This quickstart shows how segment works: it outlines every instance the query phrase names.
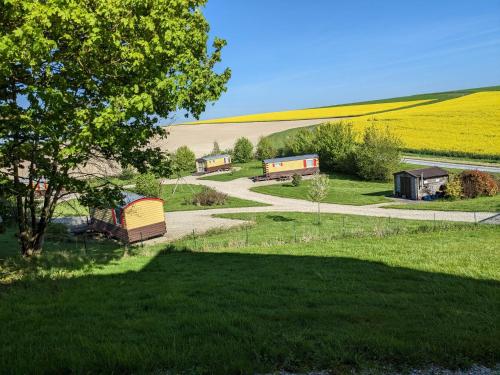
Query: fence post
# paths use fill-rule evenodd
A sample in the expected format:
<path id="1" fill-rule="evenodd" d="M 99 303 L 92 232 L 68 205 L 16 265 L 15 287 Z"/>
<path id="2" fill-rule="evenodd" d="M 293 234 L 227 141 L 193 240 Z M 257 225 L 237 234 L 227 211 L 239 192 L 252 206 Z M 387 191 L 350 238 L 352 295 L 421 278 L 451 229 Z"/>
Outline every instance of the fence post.
<path id="1" fill-rule="evenodd" d="M 144 247 L 143 238 L 142 231 L 140 232 L 141 244 L 142 249 Z"/>
<path id="2" fill-rule="evenodd" d="M 297 228 L 296 228 L 297 226 L 295 221 L 293 222 L 294 232 L 294 242 L 297 243 Z"/>
<path id="3" fill-rule="evenodd" d="M 195 229 L 193 229 L 193 237 L 194 247 L 196 250 L 197 246 L 196 237 Z"/>
<path id="4" fill-rule="evenodd" d="M 246 238 L 245 239 L 245 245 L 248 246 L 249 242 L 248 227 L 248 225 L 245 225 Z"/>
<path id="5" fill-rule="evenodd" d="M 434 212 L 434 216 L 433 227 L 435 231 L 436 228 L 436 215 Z"/>

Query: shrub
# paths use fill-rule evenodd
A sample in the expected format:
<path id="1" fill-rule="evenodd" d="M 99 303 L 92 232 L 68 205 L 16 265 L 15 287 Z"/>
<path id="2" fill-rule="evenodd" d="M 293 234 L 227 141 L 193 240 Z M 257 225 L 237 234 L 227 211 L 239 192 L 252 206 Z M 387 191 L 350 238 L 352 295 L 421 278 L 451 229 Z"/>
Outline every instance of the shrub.
<path id="1" fill-rule="evenodd" d="M 123 168 L 119 176 L 119 179 L 122 180 L 131 180 L 136 174 L 136 172 L 134 168 L 130 166 L 126 166 L 128 167 Z"/>
<path id="2" fill-rule="evenodd" d="M 309 187 L 308 193 L 308 197 L 314 202 L 318 203 L 318 211 L 317 209 L 318 217 L 318 224 L 321 224 L 320 204 L 327 196 L 329 191 L 330 183 L 328 176 L 319 174 L 315 174 L 313 178 Z"/>
<path id="3" fill-rule="evenodd" d="M 365 130 L 362 144 L 357 148 L 356 159 L 357 170 L 359 176 L 367 180 L 384 181 L 388 181 L 399 165 L 401 157 L 400 153 L 401 141 L 386 128 L 384 132 L 373 125 Z"/>
<path id="4" fill-rule="evenodd" d="M 460 178 L 463 190 L 463 195 L 467 198 L 473 198 L 481 196 L 493 196 L 498 193 L 499 187 L 497 182 L 490 174 L 483 172 L 475 170 L 471 170 L 469 171 L 465 171 L 460 174 Z"/>
<path id="5" fill-rule="evenodd" d="M 298 174 L 294 174 L 292 177 L 292 184 L 294 187 L 298 187 L 301 184 L 302 180 L 302 175 Z"/>
<path id="6" fill-rule="evenodd" d="M 353 129 L 351 123 L 337 122 L 339 123 L 326 123 L 319 126 L 315 129 L 314 136 L 314 141 L 315 147 L 320 158 L 323 169 L 347 172 L 348 173 L 355 173 L 355 165 L 354 156 L 356 148 L 356 134 Z"/>
<path id="7" fill-rule="evenodd" d="M 208 187 L 203 187 L 202 191 L 193 195 L 191 203 L 200 206 L 206 206 L 221 205 L 225 204 L 228 198 L 227 194 L 219 192 L 212 188 Z"/>
<path id="8" fill-rule="evenodd" d="M 149 197 L 155 197 L 159 198 L 161 195 L 161 185 L 155 175 L 151 173 L 145 173 L 147 174 L 142 174 L 136 177 L 135 191 L 139 194 Z"/>
<path id="9" fill-rule="evenodd" d="M 217 155 L 221 154 L 221 150 L 219 145 L 217 141 L 214 141 L 213 146 L 213 148 L 210 154 L 211 155 Z"/>
<path id="10" fill-rule="evenodd" d="M 174 168 L 179 172 L 190 172 L 194 170 L 195 166 L 195 156 L 194 152 L 190 150 L 187 146 L 182 146 L 178 148 L 173 156 L 173 160 Z"/>
<path id="11" fill-rule="evenodd" d="M 244 163 L 252 160 L 253 156 L 253 146 L 249 139 L 245 137 L 240 137 L 236 142 L 234 146 L 233 155 L 233 159 L 235 162 Z"/>
<path id="12" fill-rule="evenodd" d="M 296 155 L 312 153 L 317 151 L 314 146 L 315 142 L 314 134 L 311 130 L 306 128 L 302 128 L 297 131 L 293 136 L 288 137 L 285 141 L 285 153 L 288 154 Z"/>
<path id="13" fill-rule="evenodd" d="M 452 175 L 451 177 L 450 175 L 448 182 L 445 184 L 444 189 L 444 197 L 452 200 L 456 200 L 462 198 L 463 193 L 463 189 L 461 180 L 459 176 Z"/>
<path id="14" fill-rule="evenodd" d="M 278 153 L 276 149 L 273 145 L 269 138 L 265 137 L 261 137 L 257 145 L 256 150 L 256 158 L 260 160 L 268 159 L 276 157 Z"/>

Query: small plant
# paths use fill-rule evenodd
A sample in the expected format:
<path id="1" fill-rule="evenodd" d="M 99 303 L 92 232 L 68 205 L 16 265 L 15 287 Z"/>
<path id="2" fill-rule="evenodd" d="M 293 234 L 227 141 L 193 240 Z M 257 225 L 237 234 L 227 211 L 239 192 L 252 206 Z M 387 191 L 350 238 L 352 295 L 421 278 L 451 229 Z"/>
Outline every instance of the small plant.
<path id="1" fill-rule="evenodd" d="M 292 177 L 292 182 L 291 182 L 294 187 L 299 187 L 302 181 L 302 175 L 295 173 Z"/>
<path id="2" fill-rule="evenodd" d="M 219 192 L 212 188 L 208 187 L 203 187 L 202 191 L 193 195 L 191 203 L 200 206 L 205 206 L 224 205 L 228 198 L 227 194 Z"/>
<path id="3" fill-rule="evenodd" d="M 316 202 L 318 206 L 318 225 L 322 224 L 321 223 L 321 217 L 320 206 L 321 202 L 325 199 L 328 194 L 329 188 L 329 184 L 330 182 L 328 176 L 325 175 L 315 174 L 311 182 L 308 193 L 309 198 L 314 202 Z"/>
<path id="4" fill-rule="evenodd" d="M 136 177 L 136 181 L 135 191 L 139 194 L 149 197 L 154 197 L 159 198 L 161 195 L 162 187 L 159 181 L 155 175 L 151 173 L 146 173 L 140 175 Z"/>

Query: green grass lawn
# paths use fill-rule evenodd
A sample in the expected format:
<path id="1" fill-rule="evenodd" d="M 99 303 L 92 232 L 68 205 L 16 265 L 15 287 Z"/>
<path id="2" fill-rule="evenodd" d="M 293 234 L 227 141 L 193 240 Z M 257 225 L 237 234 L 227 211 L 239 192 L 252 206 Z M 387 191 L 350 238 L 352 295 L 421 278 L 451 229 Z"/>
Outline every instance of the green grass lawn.
<path id="1" fill-rule="evenodd" d="M 324 203 L 334 203 L 356 205 L 365 205 L 386 202 L 391 202 L 388 198 L 393 192 L 393 184 L 382 182 L 369 182 L 360 180 L 352 176 L 337 173 L 333 173 L 329 175 L 330 177 L 330 189 Z M 310 181 L 304 179 L 299 187 L 295 187 L 290 183 L 278 184 L 254 187 L 251 190 L 256 192 L 288 198 L 303 199 L 308 199 L 308 192 Z"/>
<path id="2" fill-rule="evenodd" d="M 411 209 L 416 210 L 431 210 L 454 211 L 484 212 L 500 212 L 500 194 L 493 197 L 480 197 L 473 199 L 467 199 L 452 201 L 442 199 L 428 202 L 419 202 L 404 204 L 397 204 L 385 206 L 383 208 Z"/>
<path id="3" fill-rule="evenodd" d="M 88 216 L 89 214 L 88 208 L 81 205 L 77 199 L 70 199 L 72 200 L 65 201 L 58 203 L 54 211 L 54 217 L 78 216 Z"/>
<path id="4" fill-rule="evenodd" d="M 29 277 L 0 287 L 0 319 L 2 323 L 0 369 L 6 373 L 142 373 L 161 372 L 202 374 L 267 373 L 282 369 L 297 372 L 323 368 L 345 374 L 352 369 L 377 368 L 383 373 L 389 368 L 400 369 L 438 365 L 446 367 L 466 367 L 476 363 L 493 366 L 500 356 L 499 318 L 497 312 L 500 308 L 500 255 L 497 248 L 499 229 L 493 226 L 451 225 L 444 231 L 434 224 L 398 221 L 386 222 L 387 226 L 410 227 L 406 232 L 383 235 L 372 229 L 381 225 L 381 219 L 324 215 L 320 231 L 339 235 L 333 240 L 299 239 L 298 243 L 287 241 L 270 245 L 270 239 L 288 231 L 293 224 L 313 227 L 314 215 L 293 213 L 264 213 L 253 216 L 245 214 L 231 216 L 255 220 L 253 227 L 214 233 L 198 238 L 198 248 L 188 238 L 169 248 L 159 246 L 125 250 L 105 243 L 99 251 L 83 251 L 68 244 L 66 249 L 60 246 L 30 261 L 16 259 L 20 268 L 43 277 Z M 12 255 L 13 237 L 1 235 L 0 260 Z M 250 244 L 227 245 L 226 240 L 245 238 L 249 230 Z M 341 234 L 348 228 L 364 232 L 364 236 Z M 5 274 L 7 261 L 0 261 L 0 280 Z M 204 240 L 214 246 L 209 251 L 200 247 Z M 262 245 L 254 242 L 264 236 Z"/>
<path id="5" fill-rule="evenodd" d="M 230 181 L 238 178 L 247 177 L 251 177 L 258 176 L 263 174 L 262 161 L 253 160 L 247 163 L 235 163 L 233 166 L 240 169 L 228 173 L 218 174 L 205 176 L 200 178 L 202 180 L 225 181 Z"/>
<path id="6" fill-rule="evenodd" d="M 265 206 L 266 204 L 248 200 L 232 197 L 228 197 L 226 202 L 224 205 L 212 206 L 198 206 L 191 203 L 189 201 L 193 194 L 200 192 L 203 188 L 201 185 L 179 184 L 175 193 L 176 194 L 172 194 L 175 187 L 175 185 L 164 185 L 162 197 L 165 201 L 164 208 L 166 212 L 192 210 L 200 210 L 214 208 L 229 208 L 244 207 Z"/>

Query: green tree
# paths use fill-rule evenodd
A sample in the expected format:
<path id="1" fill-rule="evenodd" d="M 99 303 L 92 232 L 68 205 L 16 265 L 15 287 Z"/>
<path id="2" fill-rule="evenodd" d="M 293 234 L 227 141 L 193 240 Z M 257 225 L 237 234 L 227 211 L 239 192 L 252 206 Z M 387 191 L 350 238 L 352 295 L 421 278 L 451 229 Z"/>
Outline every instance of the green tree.
<path id="1" fill-rule="evenodd" d="M 196 160 L 194 152 L 184 145 L 178 148 L 173 156 L 173 165 L 174 169 L 180 173 L 185 172 L 192 172 L 195 167 L 195 160 Z"/>
<path id="2" fill-rule="evenodd" d="M 218 155 L 222 153 L 219 145 L 217 141 L 214 141 L 212 150 L 210 154 L 211 155 Z"/>
<path id="3" fill-rule="evenodd" d="M 162 194 L 162 186 L 158 178 L 152 173 L 145 173 L 136 177 L 135 182 L 135 191 L 139 194 L 143 195 L 147 197 L 153 197 L 160 198 Z"/>
<path id="4" fill-rule="evenodd" d="M 337 122 L 322 124 L 315 129 L 313 136 L 316 149 L 321 161 L 322 169 L 338 171 L 342 171 L 348 173 L 355 173 L 355 165 L 354 156 L 356 148 L 356 134 L 353 129 L 351 123 Z"/>
<path id="5" fill-rule="evenodd" d="M 240 163 L 244 163 L 252 160 L 253 156 L 253 146 L 249 139 L 245 137 L 240 137 L 236 142 L 234 146 L 233 153 L 233 161 Z"/>
<path id="6" fill-rule="evenodd" d="M 276 149 L 273 145 L 269 138 L 265 137 L 260 137 L 256 149 L 255 157 L 260 160 L 268 159 L 276 157 L 278 153 Z"/>
<path id="7" fill-rule="evenodd" d="M 215 71 L 225 41 L 215 37 L 212 48 L 207 45 L 209 26 L 201 11 L 206 0 L 149 1 L 103 0 L 59 1 L 10 0 L 0 2 L 0 177 L 8 177 L 7 191 L 16 201 L 18 231 L 21 253 L 27 256 L 42 250 L 45 231 L 60 198 L 65 194 L 79 193 L 81 202 L 97 206 L 110 205 L 121 199 L 118 188 L 109 184 L 106 178 L 99 186 L 80 177 L 90 175 L 88 170 L 78 176 L 80 168 L 105 161 L 115 162 L 122 167 L 133 166 L 140 173 L 151 170 L 160 175 L 169 175 L 169 164 L 164 153 L 150 144 L 152 137 L 165 137 L 165 131 L 157 125 L 158 118 L 165 118 L 180 109 L 197 118 L 208 102 L 218 100 L 231 74 L 228 69 Z M 36 185 L 44 178 L 49 184 L 40 202 L 36 195 Z"/>
<path id="8" fill-rule="evenodd" d="M 309 186 L 308 193 L 310 200 L 317 203 L 318 215 L 318 225 L 322 224 L 321 223 L 321 214 L 320 205 L 323 200 L 327 197 L 329 191 L 330 183 L 329 176 L 320 174 L 315 174 L 312 179 Z"/>
<path id="9" fill-rule="evenodd" d="M 285 154 L 297 155 L 306 154 L 317 152 L 315 145 L 315 141 L 314 134 L 310 129 L 305 128 L 301 128 L 293 135 L 286 138 L 285 143 Z"/>
<path id="10" fill-rule="evenodd" d="M 359 176 L 367 180 L 382 181 L 387 181 L 391 179 L 392 175 L 398 167 L 401 159 L 400 149 L 401 147 L 401 141 L 394 135 L 390 132 L 388 128 L 381 129 L 374 125 L 370 125 L 365 131 L 362 144 L 358 148 L 356 155 L 356 162 Z"/>

